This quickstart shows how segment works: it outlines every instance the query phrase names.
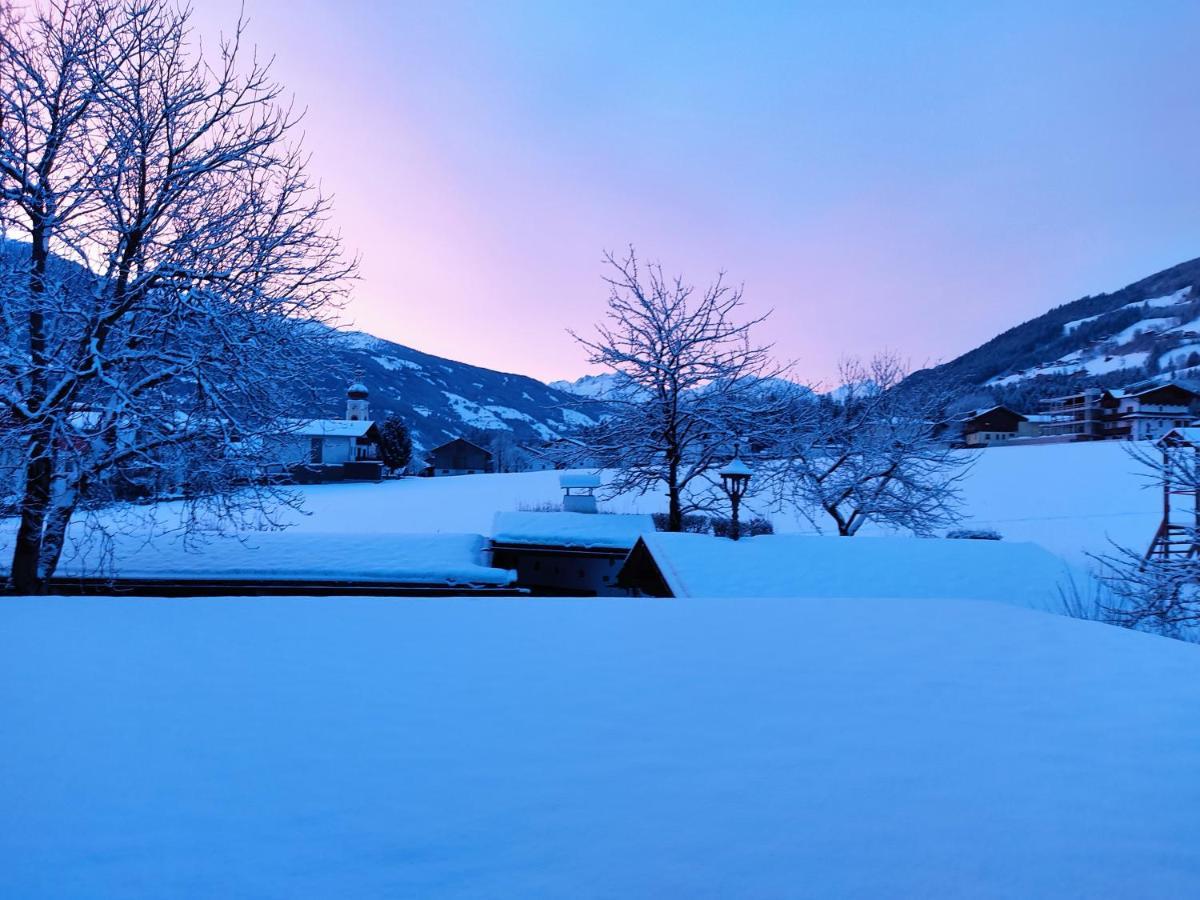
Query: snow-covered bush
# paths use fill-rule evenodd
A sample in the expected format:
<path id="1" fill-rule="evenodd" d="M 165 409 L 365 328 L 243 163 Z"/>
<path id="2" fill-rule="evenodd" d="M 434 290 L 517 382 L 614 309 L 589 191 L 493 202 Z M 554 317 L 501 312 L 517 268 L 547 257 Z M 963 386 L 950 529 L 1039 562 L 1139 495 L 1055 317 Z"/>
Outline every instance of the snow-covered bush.
<path id="1" fill-rule="evenodd" d="M 764 517 L 757 516 L 740 522 L 740 532 L 743 537 L 748 536 L 765 535 L 774 533 L 773 523 Z M 715 516 L 711 518 L 712 533 L 718 537 L 729 537 L 731 533 L 732 520 L 728 517 L 722 516 Z"/>
<path id="2" fill-rule="evenodd" d="M 527 503 L 523 502 L 518 504 L 517 509 L 520 512 L 563 512 L 561 503 L 549 502 Z"/>
<path id="3" fill-rule="evenodd" d="M 963 528 L 949 531 L 945 534 L 947 539 L 986 540 L 997 541 L 1002 540 L 1002 536 L 999 532 L 992 529 L 977 529 Z"/>
<path id="4" fill-rule="evenodd" d="M 684 532 L 707 534 L 711 532 L 711 522 L 708 517 L 697 514 L 682 515 L 680 530 Z M 668 513 L 656 512 L 651 515 L 657 531 L 670 531 L 670 518 Z"/>

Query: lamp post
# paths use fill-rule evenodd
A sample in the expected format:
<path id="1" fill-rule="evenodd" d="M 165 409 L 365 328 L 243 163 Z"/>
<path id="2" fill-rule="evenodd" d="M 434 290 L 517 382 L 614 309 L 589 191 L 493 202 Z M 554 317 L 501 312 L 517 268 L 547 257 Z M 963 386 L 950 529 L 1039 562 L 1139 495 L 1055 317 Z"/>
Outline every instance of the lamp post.
<path id="1" fill-rule="evenodd" d="M 734 455 L 727 465 L 723 467 L 719 474 L 722 481 L 722 486 L 731 503 L 731 522 L 730 535 L 731 539 L 737 541 L 740 537 L 739 508 L 753 473 L 751 469 L 745 462 L 741 460 L 736 445 Z"/>

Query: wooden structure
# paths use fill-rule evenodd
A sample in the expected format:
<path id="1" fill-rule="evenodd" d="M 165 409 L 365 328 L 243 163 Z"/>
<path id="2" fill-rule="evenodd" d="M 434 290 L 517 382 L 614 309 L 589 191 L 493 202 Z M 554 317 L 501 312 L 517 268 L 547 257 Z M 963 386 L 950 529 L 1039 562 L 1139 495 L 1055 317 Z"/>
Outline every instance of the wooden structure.
<path id="1" fill-rule="evenodd" d="M 574 596 L 627 596 L 629 592 L 618 585 L 618 575 L 630 552 L 641 536 L 655 530 L 651 516 L 632 514 L 599 514 L 572 512 L 500 512 L 495 515 L 491 545 L 491 566 L 516 572 L 516 586 L 541 595 Z"/>
<path id="2" fill-rule="evenodd" d="M 1032 425 L 1028 417 L 1002 405 L 968 414 L 962 421 L 963 443 L 970 447 L 988 446 L 1017 438 L 1038 436 L 1037 426 Z"/>
<path id="3" fill-rule="evenodd" d="M 491 452 L 460 437 L 431 450 L 427 457 L 427 466 L 423 474 L 429 476 L 449 476 L 488 473 L 493 472 L 493 456 Z"/>
<path id="4" fill-rule="evenodd" d="M 1162 518 L 1153 540 L 1145 556 L 1146 560 L 1188 559 L 1200 554 L 1200 545 L 1196 542 L 1200 534 L 1200 494 L 1197 477 L 1200 472 L 1200 428 L 1175 428 L 1161 438 L 1156 445 L 1162 452 Z"/>

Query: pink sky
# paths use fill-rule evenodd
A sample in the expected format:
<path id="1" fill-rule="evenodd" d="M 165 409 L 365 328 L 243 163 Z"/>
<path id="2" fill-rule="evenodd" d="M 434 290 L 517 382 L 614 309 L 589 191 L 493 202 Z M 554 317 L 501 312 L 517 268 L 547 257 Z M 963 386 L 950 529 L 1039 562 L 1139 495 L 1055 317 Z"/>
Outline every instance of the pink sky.
<path id="1" fill-rule="evenodd" d="M 931 4 L 919 14 L 848 4 L 843 8 L 670 4 L 346 4 L 247 0 L 251 41 L 277 58 L 276 74 L 309 110 L 304 129 L 314 172 L 336 197 L 336 221 L 363 268 L 348 313 L 357 327 L 430 353 L 545 379 L 580 376 L 590 367 L 564 330 L 585 328 L 603 313 L 601 250 L 627 245 L 702 284 L 722 269 L 745 287 L 749 313 L 776 310 L 763 334 L 807 381 L 829 380 L 840 357 L 890 347 L 918 364 L 948 359 L 1022 320 L 1082 295 L 1115 288 L 1200 253 L 1200 180 L 1194 160 L 1198 120 L 1191 43 L 1200 19 L 1194 4 L 1084 6 Z M 197 0 L 196 22 L 206 36 L 237 18 L 234 0 Z"/>

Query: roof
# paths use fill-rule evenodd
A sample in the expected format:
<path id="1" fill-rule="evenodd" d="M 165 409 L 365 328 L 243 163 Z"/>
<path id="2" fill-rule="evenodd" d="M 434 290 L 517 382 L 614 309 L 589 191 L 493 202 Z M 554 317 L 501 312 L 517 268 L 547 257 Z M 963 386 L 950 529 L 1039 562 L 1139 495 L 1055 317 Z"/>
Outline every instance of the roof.
<path id="1" fill-rule="evenodd" d="M 989 414 L 994 412 L 1003 411 L 1011 414 L 1022 420 L 1028 420 L 1028 416 L 1015 411 L 1004 405 L 997 405 L 990 408 L 979 410 L 972 410 L 965 415 L 964 421 L 969 421 Z"/>
<path id="2" fill-rule="evenodd" d="M 428 453 L 433 454 L 459 443 L 464 444 L 477 450 L 485 454 L 486 456 L 491 457 L 492 453 L 488 450 L 464 438 L 459 437 L 431 449 Z"/>
<path id="3" fill-rule="evenodd" d="M 627 550 L 633 547 L 640 536 L 655 531 L 651 516 L 631 514 L 604 514 L 565 512 L 500 512 L 495 515 L 491 538 L 495 544 Z"/>
<path id="4" fill-rule="evenodd" d="M 761 535 L 735 541 L 702 534 L 653 532 L 642 535 L 625 568 L 640 564 L 636 558 L 648 553 L 674 597 L 926 597 L 999 600 L 1035 606 L 1041 592 L 1049 602 L 1068 569 L 1063 560 L 1033 543 L 901 537 L 838 537 L 803 535 Z"/>
<path id="5" fill-rule="evenodd" d="M 562 488 L 595 488 L 601 486 L 601 477 L 599 473 L 589 472 L 563 472 L 559 478 L 559 483 Z"/>
<path id="6" fill-rule="evenodd" d="M 1200 447 L 1200 427 L 1193 426 L 1174 428 L 1160 439 L 1159 438 L 1158 444 L 1190 445 Z"/>
<path id="7" fill-rule="evenodd" d="M 364 437 L 374 426 L 374 422 L 367 420 L 317 419 L 299 423 L 289 433 L 301 436 L 344 437 Z"/>
<path id="8" fill-rule="evenodd" d="M 84 543 L 69 545 L 59 569 L 59 576 L 90 576 L 111 563 L 111 575 L 121 578 L 172 578 L 184 583 L 197 580 L 240 579 L 267 581 L 345 579 L 360 582 L 387 582 L 436 586 L 481 585 L 500 587 L 511 584 L 515 575 L 509 570 L 491 567 L 485 557 L 486 539 L 477 534 L 342 533 L 288 531 L 243 533 L 235 537 L 220 537 L 194 544 L 177 535 L 159 535 L 149 543 L 142 534 L 116 536 L 108 562 Z"/>
<path id="9" fill-rule="evenodd" d="M 1176 381 L 1171 381 L 1158 385 L 1135 391 L 1129 391 L 1128 395 L 1134 397 L 1141 397 L 1145 395 L 1172 389 L 1195 396 L 1197 395 L 1197 391 L 1183 384 Z"/>

